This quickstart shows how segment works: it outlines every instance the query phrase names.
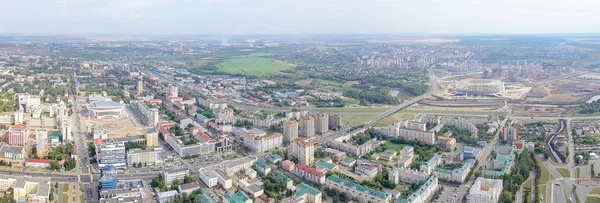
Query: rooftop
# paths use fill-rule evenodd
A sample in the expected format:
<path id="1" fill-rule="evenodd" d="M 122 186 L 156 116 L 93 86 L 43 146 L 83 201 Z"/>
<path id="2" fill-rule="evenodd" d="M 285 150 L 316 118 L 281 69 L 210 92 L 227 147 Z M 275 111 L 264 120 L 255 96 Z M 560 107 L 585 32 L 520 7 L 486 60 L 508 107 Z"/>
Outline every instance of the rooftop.
<path id="1" fill-rule="evenodd" d="M 322 177 L 325 176 L 324 174 L 320 172 L 313 168 L 311 168 L 307 166 L 300 164 L 296 164 L 296 168 L 302 170 L 311 174 L 318 177 Z"/>
<path id="2" fill-rule="evenodd" d="M 225 194 L 224 197 L 226 199 L 231 203 L 243 203 L 249 199 L 251 199 L 245 193 L 241 192 L 235 193 L 237 194 L 232 194 L 228 192 L 228 193 Z"/>
<path id="3" fill-rule="evenodd" d="M 348 187 L 354 188 L 360 191 L 368 193 L 368 194 L 382 199 L 386 199 L 391 196 L 389 193 L 384 192 L 361 185 L 341 178 L 336 175 L 331 175 L 326 178 L 330 181 L 338 182 L 336 183 L 342 184 Z"/>
<path id="4" fill-rule="evenodd" d="M 121 103 L 115 102 L 99 101 L 91 104 L 92 108 L 108 108 L 123 107 Z"/>
<path id="5" fill-rule="evenodd" d="M 174 190 L 172 190 L 170 191 L 162 192 L 157 194 L 158 198 L 160 199 L 172 197 L 178 194 L 178 191 Z"/>
<path id="6" fill-rule="evenodd" d="M 301 183 L 296 186 L 298 188 L 297 191 L 296 195 L 301 196 L 307 193 L 309 193 L 314 196 L 319 195 L 317 194 L 321 193 L 320 191 L 304 183 Z"/>
<path id="7" fill-rule="evenodd" d="M 202 193 L 197 195 L 197 199 L 202 203 L 216 203 L 216 201 L 211 197 L 205 193 Z"/>

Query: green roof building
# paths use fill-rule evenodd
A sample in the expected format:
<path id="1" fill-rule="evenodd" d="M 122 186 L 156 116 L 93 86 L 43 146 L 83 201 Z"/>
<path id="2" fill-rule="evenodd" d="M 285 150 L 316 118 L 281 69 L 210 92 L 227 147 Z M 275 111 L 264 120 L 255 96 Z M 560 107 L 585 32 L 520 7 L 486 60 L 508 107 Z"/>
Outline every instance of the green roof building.
<path id="1" fill-rule="evenodd" d="M 249 196 L 242 192 L 239 192 L 235 194 L 227 193 L 224 195 L 224 199 L 231 203 L 242 203 L 251 202 Z"/>
<path id="2" fill-rule="evenodd" d="M 384 192 L 371 188 L 346 180 L 341 178 L 336 175 L 327 176 L 326 187 L 337 190 L 337 191 L 346 193 L 346 194 L 356 198 L 360 198 L 374 202 L 387 202 L 393 198 L 390 193 Z"/>

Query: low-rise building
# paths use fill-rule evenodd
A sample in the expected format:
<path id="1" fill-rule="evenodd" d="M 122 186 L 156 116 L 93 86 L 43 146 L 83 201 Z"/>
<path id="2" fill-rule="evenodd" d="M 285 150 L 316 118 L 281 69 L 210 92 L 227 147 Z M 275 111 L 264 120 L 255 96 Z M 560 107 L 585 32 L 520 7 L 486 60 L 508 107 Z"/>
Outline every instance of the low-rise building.
<path id="1" fill-rule="evenodd" d="M 217 179 L 219 184 L 224 188 L 227 189 L 231 188 L 233 184 L 233 182 L 232 180 L 227 174 L 220 170 L 215 170 L 215 174 L 216 174 L 218 179 Z"/>
<path id="2" fill-rule="evenodd" d="M 265 175 L 269 175 L 267 174 L 271 171 L 271 167 L 269 165 L 262 161 L 257 161 L 255 165 L 256 165 L 256 167 L 257 171 Z"/>
<path id="3" fill-rule="evenodd" d="M 200 168 L 202 169 L 199 169 L 199 177 L 202 182 L 210 188 L 211 188 L 217 185 L 218 183 L 218 179 L 217 174 L 213 171 L 208 171 L 208 170 L 204 168 Z"/>
<path id="4" fill-rule="evenodd" d="M 429 178 L 416 190 L 412 193 L 405 199 L 400 199 L 395 202 L 400 203 L 420 203 L 425 202 L 434 195 L 438 187 L 439 181 L 438 183 L 438 178 L 434 176 L 429 176 Z"/>
<path id="5" fill-rule="evenodd" d="M 297 185 L 296 189 L 296 193 L 291 197 L 283 199 L 281 203 L 321 203 L 322 201 L 322 194 L 319 190 L 312 187 L 304 183 L 302 183 Z"/>
<path id="6" fill-rule="evenodd" d="M 446 169 L 438 168 L 434 171 L 434 175 L 435 175 L 440 179 L 446 181 L 458 183 L 463 183 L 466 179 L 471 169 L 472 164 L 469 162 L 465 162 L 461 167 L 453 169 Z"/>
<path id="7" fill-rule="evenodd" d="M 437 154 L 435 154 L 430 160 L 420 165 L 420 171 L 425 173 L 430 175 L 441 162 L 441 155 Z"/>
<path id="8" fill-rule="evenodd" d="M 188 183 L 179 185 L 178 188 L 178 192 L 181 193 L 191 194 L 194 191 L 200 189 L 200 185 L 196 182 L 191 182 L 193 183 Z"/>
<path id="9" fill-rule="evenodd" d="M 19 162 L 23 160 L 25 156 L 25 151 L 23 146 L 12 146 L 5 144 L 7 143 L 0 142 L 0 160 L 2 160 L 10 162 Z"/>
<path id="10" fill-rule="evenodd" d="M 295 175 L 306 180 L 310 182 L 321 184 L 325 183 L 325 174 L 307 166 L 301 164 L 297 164 L 295 167 L 294 172 Z"/>
<path id="11" fill-rule="evenodd" d="M 285 170 L 289 172 L 292 172 L 294 170 L 295 166 L 295 164 L 293 162 L 289 160 L 286 160 L 281 163 L 281 167 Z"/>
<path id="12" fill-rule="evenodd" d="M 185 176 L 188 176 L 189 174 L 189 170 L 185 168 L 181 167 L 175 167 L 171 168 L 168 168 L 164 170 L 163 169 L 163 174 L 162 176 L 165 181 L 165 184 L 168 186 L 172 185 L 175 180 L 177 180 L 179 183 L 183 183 Z"/>
<path id="13" fill-rule="evenodd" d="M 336 175 L 332 175 L 327 177 L 327 181 L 325 181 L 325 187 L 332 189 L 345 193 L 350 196 L 362 200 L 363 202 L 384 203 L 388 203 L 392 198 L 391 194 L 374 189 L 346 180 L 341 178 Z"/>
<path id="14" fill-rule="evenodd" d="M 411 146 L 405 146 L 400 152 L 398 156 L 398 160 L 397 165 L 398 167 L 402 167 L 406 168 L 409 167 L 412 162 L 414 155 L 414 148 Z"/>
<path id="15" fill-rule="evenodd" d="M 396 184 L 403 183 L 407 184 L 418 183 L 425 181 L 430 175 L 427 174 L 419 171 L 408 168 L 394 168 L 388 172 L 388 180 Z"/>
<path id="16" fill-rule="evenodd" d="M 455 149 L 456 145 L 456 139 L 454 138 L 442 136 L 438 137 L 438 144 L 441 148 L 452 151 Z"/>
<path id="17" fill-rule="evenodd" d="M 243 192 L 239 192 L 235 194 L 232 194 L 228 192 L 223 196 L 223 202 L 226 203 L 252 203 L 252 199 L 250 199 L 250 197 Z"/>
<path id="18" fill-rule="evenodd" d="M 488 179 L 480 177 L 479 176 L 469 190 L 469 194 L 467 196 L 467 203 L 497 203 L 501 195 L 503 188 L 503 180 Z"/>
<path id="19" fill-rule="evenodd" d="M 245 170 L 251 168 L 252 166 L 258 159 L 256 156 L 247 156 L 245 157 L 232 160 L 229 160 L 221 162 L 220 166 L 223 171 L 228 175 L 232 175 L 242 170 Z"/>
<path id="20" fill-rule="evenodd" d="M 148 149 L 144 150 L 139 148 L 132 148 L 134 149 L 130 149 L 127 153 L 127 165 L 131 166 L 134 164 L 153 165 L 160 162 L 161 161 L 162 153 L 161 148 Z"/>
<path id="21" fill-rule="evenodd" d="M 274 172 L 273 175 L 276 178 L 282 180 L 285 184 L 287 189 L 292 189 L 293 187 L 293 180 L 285 175 L 279 172 Z"/>
<path id="22" fill-rule="evenodd" d="M 342 159 L 346 157 L 346 153 L 335 149 L 330 148 L 326 148 L 324 151 L 326 156 L 331 157 L 333 161 L 337 163 L 341 161 Z"/>
<path id="23" fill-rule="evenodd" d="M 175 196 L 179 193 L 178 192 L 177 190 L 173 190 L 169 191 L 163 192 L 157 194 L 157 198 L 159 203 L 166 203 L 173 202 L 175 200 Z"/>
<path id="24" fill-rule="evenodd" d="M 109 165 L 112 165 L 120 169 L 126 169 L 126 154 L 125 147 L 123 143 L 107 143 L 99 146 L 97 155 L 98 161 L 98 167 L 103 168 Z"/>

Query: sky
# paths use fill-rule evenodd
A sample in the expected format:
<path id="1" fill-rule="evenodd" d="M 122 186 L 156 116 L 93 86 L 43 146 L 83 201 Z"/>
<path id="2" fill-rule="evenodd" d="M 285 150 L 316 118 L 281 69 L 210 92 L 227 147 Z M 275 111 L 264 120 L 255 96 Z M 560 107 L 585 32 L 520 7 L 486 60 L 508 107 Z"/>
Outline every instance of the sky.
<path id="1" fill-rule="evenodd" d="M 600 0 L 594 0 L 0 0 L 0 33 L 31 34 L 106 34 L 141 35 L 248 34 L 450 34 L 514 34 L 537 33 L 600 33 Z"/>

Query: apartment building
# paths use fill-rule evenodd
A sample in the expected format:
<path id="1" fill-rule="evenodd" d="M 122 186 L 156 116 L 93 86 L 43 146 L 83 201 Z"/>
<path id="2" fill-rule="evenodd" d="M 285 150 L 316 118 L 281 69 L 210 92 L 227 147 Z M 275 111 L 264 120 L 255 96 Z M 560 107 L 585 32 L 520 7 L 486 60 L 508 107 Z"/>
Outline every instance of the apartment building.
<path id="1" fill-rule="evenodd" d="M 402 203 L 423 203 L 425 202 L 434 195 L 438 188 L 439 184 L 438 178 L 434 176 L 429 176 L 425 182 L 416 190 L 412 193 L 405 199 L 400 199 L 395 202 Z"/>
<path id="2" fill-rule="evenodd" d="M 100 145 L 97 152 L 98 166 L 99 168 L 103 168 L 109 165 L 113 165 L 118 168 L 122 169 L 126 169 L 126 154 L 125 147 L 123 143 L 105 143 L 107 144 Z"/>
<path id="3" fill-rule="evenodd" d="M 318 134 L 322 135 L 328 132 L 329 128 L 329 115 L 327 114 L 321 113 L 323 114 L 316 114 L 315 119 L 315 130 L 316 134 Z"/>
<path id="4" fill-rule="evenodd" d="M 300 120 L 299 129 L 299 136 L 308 137 L 313 137 L 315 134 L 315 119 L 311 116 L 305 116 Z"/>
<path id="5" fill-rule="evenodd" d="M 299 164 L 309 165 L 313 164 L 315 160 L 314 157 L 314 145 L 307 139 L 298 139 L 293 143 L 292 150 L 292 156 L 298 159 Z"/>
<path id="6" fill-rule="evenodd" d="M 430 175 L 427 174 L 419 171 L 408 168 L 394 168 L 388 172 L 388 180 L 395 183 L 395 184 L 404 183 L 409 183 L 407 184 L 415 183 L 419 183 L 425 181 Z"/>
<path id="7" fill-rule="evenodd" d="M 294 170 L 294 174 L 299 177 L 310 182 L 321 184 L 325 183 L 325 174 L 316 170 L 317 169 L 311 168 L 302 164 L 296 164 Z"/>
<path id="8" fill-rule="evenodd" d="M 329 129 L 331 130 L 335 130 L 341 128 L 343 125 L 343 120 L 342 116 L 338 115 L 330 115 L 329 118 Z"/>
<path id="9" fill-rule="evenodd" d="M 227 108 L 223 109 L 215 109 L 213 112 L 215 116 L 215 122 L 223 124 L 232 123 L 234 123 L 236 120 L 233 109 Z"/>
<path id="10" fill-rule="evenodd" d="M 283 138 L 282 134 L 278 133 L 274 133 L 270 135 L 265 135 L 267 134 L 263 132 L 259 134 L 251 132 L 247 132 L 244 136 L 244 145 L 254 152 L 263 152 L 282 146 L 283 142 Z"/>
<path id="11" fill-rule="evenodd" d="M 366 202 L 379 203 L 388 203 L 392 199 L 392 195 L 386 192 L 381 191 L 358 184 L 341 178 L 336 175 L 332 175 L 327 177 L 325 183 L 325 187 L 336 190 L 339 192 L 345 193 L 350 196 L 354 198 L 361 199 Z"/>
<path id="12" fill-rule="evenodd" d="M 298 138 L 298 133 L 299 135 L 298 129 L 299 131 L 299 126 L 297 121 L 291 120 L 293 121 L 290 121 L 284 122 L 283 127 L 283 139 L 284 143 L 291 143 Z"/>

